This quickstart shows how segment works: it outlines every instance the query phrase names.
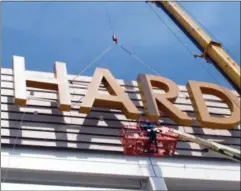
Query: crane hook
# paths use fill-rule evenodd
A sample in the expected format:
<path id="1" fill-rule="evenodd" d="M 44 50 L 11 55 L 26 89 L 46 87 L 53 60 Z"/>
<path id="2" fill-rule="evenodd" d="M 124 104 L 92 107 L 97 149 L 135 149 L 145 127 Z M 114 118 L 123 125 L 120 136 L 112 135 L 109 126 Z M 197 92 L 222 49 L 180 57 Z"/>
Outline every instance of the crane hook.
<path id="1" fill-rule="evenodd" d="M 119 43 L 118 42 L 118 38 L 117 35 L 113 34 L 112 39 L 115 44 Z"/>

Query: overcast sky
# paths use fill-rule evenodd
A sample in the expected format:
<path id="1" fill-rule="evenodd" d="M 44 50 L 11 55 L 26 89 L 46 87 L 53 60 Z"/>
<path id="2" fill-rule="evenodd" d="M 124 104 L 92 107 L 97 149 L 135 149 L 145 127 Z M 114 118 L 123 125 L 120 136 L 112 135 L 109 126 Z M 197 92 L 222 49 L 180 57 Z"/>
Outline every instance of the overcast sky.
<path id="1" fill-rule="evenodd" d="M 216 70 L 213 66 L 193 57 L 155 14 L 145 2 L 10 2 L 3 2 L 2 7 L 2 55 L 3 67 L 12 68 L 12 56 L 15 55 L 26 57 L 26 70 L 35 70 L 40 71 L 53 72 L 53 65 L 55 61 L 59 61 L 66 62 L 67 68 L 69 74 L 76 74 L 83 70 L 87 65 L 109 46 L 113 44 L 111 38 L 111 27 L 105 10 L 107 9 L 111 20 L 112 26 L 119 39 L 119 42 L 146 63 L 156 70 L 159 74 L 172 80 L 178 84 L 185 85 L 188 80 L 193 80 L 210 82 L 229 87 L 222 76 Z M 214 40 L 221 42 L 228 51 L 232 58 L 240 65 L 240 2 L 181 2 L 181 4 L 205 29 Z M 96 67 L 101 67 L 108 68 L 113 74 L 117 78 L 129 80 L 135 80 L 139 73 L 154 74 L 150 69 L 142 65 L 118 46 L 114 46 L 107 54 L 88 70 L 83 75 L 92 75 Z M 194 54 L 200 54 L 199 50 L 195 47 L 192 43 L 161 9 L 153 6 L 153 9 L 159 14 L 161 18 Z"/>

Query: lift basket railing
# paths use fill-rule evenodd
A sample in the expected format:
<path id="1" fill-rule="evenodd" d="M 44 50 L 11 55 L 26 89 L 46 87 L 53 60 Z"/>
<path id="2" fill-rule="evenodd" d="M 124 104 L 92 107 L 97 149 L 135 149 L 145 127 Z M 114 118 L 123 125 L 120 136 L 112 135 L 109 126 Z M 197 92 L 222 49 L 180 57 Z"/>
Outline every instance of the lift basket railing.
<path id="1" fill-rule="evenodd" d="M 172 132 L 169 128 L 165 127 L 163 127 L 157 128 L 161 131 L 157 134 L 157 143 L 156 145 L 154 141 L 150 143 L 149 138 L 146 131 L 141 130 L 140 126 L 138 125 L 127 125 L 122 127 L 122 131 L 121 140 L 123 146 L 124 154 L 128 155 L 157 156 L 170 156 L 174 155 L 178 138 L 178 135 Z"/>

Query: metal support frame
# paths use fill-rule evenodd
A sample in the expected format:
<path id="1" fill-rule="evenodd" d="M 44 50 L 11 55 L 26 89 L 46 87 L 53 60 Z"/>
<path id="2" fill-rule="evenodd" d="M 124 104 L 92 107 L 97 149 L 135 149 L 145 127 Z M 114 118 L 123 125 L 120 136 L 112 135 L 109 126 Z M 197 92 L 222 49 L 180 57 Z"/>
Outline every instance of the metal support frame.
<path id="1" fill-rule="evenodd" d="M 171 1 L 149 1 L 157 5 L 162 7 L 176 24 L 181 27 L 181 28 L 187 35 L 189 37 L 194 41 L 198 48 L 200 48 L 204 50 L 204 51 L 201 57 L 205 57 L 207 55 L 215 66 L 223 73 L 225 78 L 232 82 L 232 85 L 234 85 L 235 89 L 239 90 L 240 88 L 241 84 L 240 77 L 240 68 L 238 64 L 225 52 L 223 48 L 221 48 L 220 43 L 217 43 L 213 41 L 212 40 L 196 23 L 196 22 L 191 19 L 175 2 Z M 211 46 L 214 45 L 213 47 Z M 240 93 L 239 91 L 237 92 Z"/>
<path id="2" fill-rule="evenodd" d="M 205 59 L 205 60 L 207 63 L 211 63 L 207 57 L 208 55 L 208 51 L 210 47 L 211 49 L 211 46 L 221 47 L 220 48 L 222 47 L 222 44 L 214 41 L 210 41 L 206 47 L 201 55 L 195 54 L 194 55 L 195 58 L 199 57 Z"/>

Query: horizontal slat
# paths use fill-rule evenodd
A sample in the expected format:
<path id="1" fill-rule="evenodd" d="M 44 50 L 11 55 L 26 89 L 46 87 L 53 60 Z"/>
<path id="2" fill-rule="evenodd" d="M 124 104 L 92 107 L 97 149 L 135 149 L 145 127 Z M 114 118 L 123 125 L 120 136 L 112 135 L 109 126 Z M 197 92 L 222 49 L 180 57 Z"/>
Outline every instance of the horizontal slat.
<path id="1" fill-rule="evenodd" d="M 117 137 L 118 140 L 121 134 L 121 130 L 119 129 L 104 128 L 96 127 L 90 127 L 84 126 L 86 127 L 78 126 L 70 126 L 64 125 L 60 126 L 51 124 L 52 125 L 35 123 L 24 122 L 21 126 L 21 130 L 36 131 L 42 134 L 42 132 L 47 133 L 45 132 L 56 133 L 71 133 L 84 135 L 96 137 L 95 136 L 101 136 L 106 137 L 104 136 L 113 137 Z M 198 135 L 198 137 L 211 140 L 214 141 L 221 141 L 222 144 L 231 144 L 240 145 L 240 138 L 228 137 L 219 136 L 203 135 Z M 10 132 L 13 130 L 18 130 L 20 126 L 19 127 L 20 123 L 21 122 L 1 120 L 1 128 L 4 129 L 10 130 Z M 180 127 L 175 127 L 175 129 L 177 129 L 181 131 L 185 131 L 184 128 Z"/>
<path id="2" fill-rule="evenodd" d="M 67 117 L 57 117 L 50 115 L 39 115 L 41 114 L 36 115 L 32 114 L 28 114 L 26 113 L 24 117 L 24 120 L 34 122 L 38 122 L 62 124 L 62 125 L 67 124 L 81 125 L 100 126 L 108 126 L 112 127 L 119 128 L 123 125 L 135 125 L 136 123 L 137 122 L 121 121 L 115 120 L 111 120 L 99 121 L 99 119 L 95 118 L 96 119 L 91 118 L 87 118 Z M 23 113 L 13 113 L 1 112 L 1 119 L 16 120 L 21 120 L 22 118 Z"/>
<path id="3" fill-rule="evenodd" d="M 123 120 L 129 121 L 120 111 L 118 112 L 111 112 L 107 110 L 103 111 L 104 110 L 99 110 L 99 108 L 94 109 L 93 108 L 91 113 L 87 115 L 88 114 L 78 113 L 80 112 L 76 109 L 77 110 L 72 110 L 68 112 L 62 112 L 60 111 L 56 108 L 50 108 L 33 106 L 21 107 L 14 105 L 1 104 L 1 111 L 10 112 L 21 112 L 32 113 L 36 112 L 39 114 L 43 114 L 56 116 L 61 117 L 67 116 L 76 117 L 91 117 L 98 118 L 103 115 L 104 119 Z M 162 115 L 160 119 L 166 121 L 164 122 L 172 124 L 174 123 L 170 120 L 169 119 L 167 115 Z M 190 113 L 189 112 L 189 116 L 191 116 L 194 120 L 194 114 Z M 194 125 L 198 126 L 198 123 L 196 122 L 195 121 Z M 144 118 L 144 114 L 143 112 L 143 116 Z"/>
<path id="4" fill-rule="evenodd" d="M 68 145 L 69 142 L 80 142 L 92 144 L 103 144 L 107 146 L 119 145 L 122 149 L 122 145 L 119 137 L 101 136 L 88 135 L 84 135 L 73 133 L 69 133 L 49 132 L 44 132 L 40 133 L 37 131 L 23 130 L 19 131 L 14 129 L 1 129 L 1 136 L 4 137 L 10 137 L 15 138 L 18 134 L 18 139 L 34 139 L 38 140 L 41 139 L 51 141 L 63 141 L 63 145 L 64 144 Z M 180 149 L 188 149 L 193 150 L 191 149 L 201 150 L 205 148 L 195 143 L 191 143 L 179 141 L 177 144 L 177 148 Z"/>
<path id="5" fill-rule="evenodd" d="M 130 120 L 127 120 L 125 116 L 122 114 L 118 114 L 107 112 L 93 110 L 89 115 L 79 113 L 78 111 L 63 112 L 63 113 L 56 109 L 41 108 L 28 106 L 26 107 L 19 107 L 15 105 L 13 105 L 1 104 L 2 115 L 2 119 L 9 119 L 20 120 L 22 117 L 22 113 L 26 112 L 24 119 L 27 120 L 43 122 L 47 119 L 49 123 L 50 122 L 71 124 L 82 125 L 80 124 L 73 123 L 76 121 L 76 122 L 81 120 L 83 124 L 84 118 L 88 119 L 85 122 L 86 125 L 89 125 L 88 122 L 93 122 L 94 119 L 96 125 L 98 124 L 100 117 L 104 119 L 105 120 L 100 122 L 106 122 L 108 126 L 109 125 L 109 121 L 107 120 L 115 121 L 119 122 L 119 126 L 121 123 L 121 121 L 126 122 L 134 122 Z M 176 124 L 167 117 L 161 117 L 161 120 L 166 124 L 173 125 Z M 194 126 L 198 126 L 198 122 L 194 121 Z M 239 125 L 236 129 L 240 129 Z M 203 128 L 204 132 L 206 129 Z M 34 113 L 37 112 L 37 115 Z"/>
<path id="6" fill-rule="evenodd" d="M 224 136 L 237 137 L 241 137 L 241 134 L 239 129 L 237 128 L 235 128 L 231 130 L 216 130 L 207 128 L 193 127 L 183 127 L 186 133 L 201 135 L 209 135 Z"/>
<path id="7" fill-rule="evenodd" d="M 34 92 L 34 96 L 30 96 L 32 97 L 37 98 L 44 100 L 57 100 L 57 94 L 54 92 L 46 92 L 37 90 L 37 91 Z M 72 94 L 71 97 L 72 102 L 79 102 L 84 96 L 87 90 L 78 90 L 78 93 L 76 90 L 75 94 Z M 136 106 L 143 106 L 140 95 L 132 94 L 128 94 L 129 97 L 133 102 Z M 4 96 L 14 96 L 14 91 L 13 89 L 9 89 L 1 88 L 1 95 Z M 30 91 L 27 91 L 27 95 L 29 98 L 30 94 Z M 103 92 L 102 90 L 102 93 L 106 93 L 108 92 Z"/>
<path id="8" fill-rule="evenodd" d="M 123 149 L 119 146 L 114 146 L 108 145 L 110 146 L 94 144 L 82 143 L 67 143 L 67 145 L 66 146 L 66 142 L 60 141 L 55 141 L 37 140 L 23 139 L 5 138 L 1 138 L 1 144 L 11 144 L 29 146 L 48 147 L 66 148 L 71 149 L 71 148 L 78 149 L 93 150 L 105 152 L 103 151 L 118 152 L 123 152 Z"/>
<path id="9" fill-rule="evenodd" d="M 131 92 L 139 91 L 139 89 L 136 82 L 134 80 L 132 85 L 131 82 L 127 82 L 126 84 L 121 80 L 117 80 L 118 83 L 118 81 L 120 82 L 119 85 L 126 90 L 130 91 Z M 68 82 L 71 84 L 68 86 L 75 88 L 87 88 L 90 83 L 90 79 L 89 81 L 86 81 L 86 77 L 82 77 L 83 80 L 78 80 L 78 79 L 73 82 Z M 5 82 L 13 82 L 13 76 L 5 75 L 1 75 L 2 77 L 2 81 Z M 180 86 L 179 89 L 181 91 L 187 92 L 185 91 L 187 91 L 185 86 Z M 52 78 L 45 77 L 45 72 L 42 77 L 41 75 L 41 79 L 50 79 Z M 102 82 L 100 85 L 100 89 L 104 88 L 105 90 L 105 87 Z M 33 76 L 34 78 L 36 77 L 32 75 L 30 75 L 30 77 Z M 73 79 L 69 77 L 69 80 L 71 80 Z M 153 87 L 153 89 L 158 89 L 154 87 Z M 89 78 L 88 76 L 87 78 Z"/>
<path id="10" fill-rule="evenodd" d="M 48 101 L 49 100 L 56 101 L 57 99 L 57 94 L 54 92 L 47 91 L 45 92 L 41 90 L 36 90 L 35 88 L 34 92 L 34 96 L 31 96 L 37 99 L 37 98 Z M 228 109 L 227 105 L 225 103 L 219 102 L 207 101 L 206 99 L 205 103 L 208 107 L 219 108 Z M 192 106 L 191 100 L 187 98 L 183 98 L 183 95 L 179 95 L 179 96 L 175 102 L 175 104 L 179 105 L 188 105 Z M 131 95 L 129 94 L 132 101 L 138 106 L 143 106 L 143 104 L 141 100 L 139 94 L 137 97 L 136 94 Z M 2 88 L 1 94 L 5 97 L 6 96 L 14 96 L 14 91 L 15 90 L 11 89 Z M 86 92 L 84 92 L 80 94 L 72 94 L 71 98 L 72 102 L 79 102 Z M 27 90 L 27 95 L 30 96 L 30 92 L 30 90 Z"/>
<path id="11" fill-rule="evenodd" d="M 57 101 L 48 100 L 44 100 L 33 97 L 31 97 L 28 99 L 27 106 L 29 106 L 38 108 L 42 107 L 46 107 L 50 109 L 56 109 L 57 107 Z M 15 105 L 14 100 L 14 98 L 10 96 L 1 96 L 1 102 L 2 104 L 6 104 Z M 98 110 L 97 109 L 100 111 L 107 112 L 120 113 L 118 114 L 123 113 L 120 110 L 112 109 L 99 108 L 93 107 L 94 110 Z M 80 104 L 81 106 L 81 101 L 77 102 L 80 99 L 72 99 L 75 100 L 72 105 L 72 109 L 74 109 L 79 110 Z M 140 106 L 138 106 L 138 108 L 142 113 L 144 110 L 144 108 Z M 187 112 L 190 107 L 187 106 Z M 190 112 L 192 112 L 191 110 Z"/>
<path id="12" fill-rule="evenodd" d="M 49 102 L 45 102 L 37 100 L 32 100 L 31 98 L 28 102 L 28 108 L 37 108 L 33 110 L 37 111 L 39 107 L 40 108 L 41 111 L 41 108 L 42 107 L 51 107 L 51 111 L 53 107 L 54 108 L 57 108 L 57 104 L 55 103 Z M 102 108 L 93 108 L 93 111 L 101 112 L 105 112 L 110 113 L 110 111 L 114 114 L 118 114 L 122 113 L 121 111 L 112 109 L 111 110 Z M 1 98 L 2 103 L 8 103 L 6 102 L 13 103 L 13 98 L 11 97 L 1 97 Z M 75 105 L 77 106 L 72 107 L 75 108 L 77 112 L 79 107 L 79 106 Z M 194 117 L 195 115 L 191 113 L 187 113 L 190 115 L 188 116 Z M 59 115 L 62 115 L 59 110 L 55 111 L 61 114 Z M 239 126 L 235 129 L 240 129 L 240 126 Z M 10 105 L 9 107 L 15 107 Z M 139 107 L 139 109 L 143 111 L 143 109 L 140 109 Z M 3 105 L 5 104 L 1 104 Z M 6 106 L 2 106 L 4 107 Z"/>
<path id="13" fill-rule="evenodd" d="M 69 85 L 70 89 L 70 93 L 78 93 L 78 89 L 82 89 L 84 90 L 88 89 L 88 87 L 89 83 L 84 82 L 80 82 L 78 83 L 70 83 Z M 139 94 L 140 92 L 139 87 L 135 86 L 135 88 L 133 85 L 133 87 L 121 85 L 125 92 L 131 94 Z M 6 78 L 3 76 L 1 83 L 1 88 L 5 88 L 12 89 L 14 88 L 13 81 L 7 81 L 3 78 Z M 188 97 L 189 97 L 189 94 L 187 92 L 186 88 L 182 88 L 182 86 L 180 86 L 180 96 L 185 98 Z M 206 97 L 208 99 L 220 100 L 218 97 L 209 95 L 205 95 L 204 97 Z M 159 89 L 155 87 L 153 87 L 154 92 L 160 93 L 164 93 L 164 91 Z M 107 91 L 106 87 L 105 86 L 101 84 L 99 88 L 100 91 Z M 46 92 L 54 92 L 54 90 L 46 90 L 42 89 L 41 91 Z M 28 87 L 29 90 L 36 90 L 36 88 L 34 88 Z"/>
<path id="14" fill-rule="evenodd" d="M 86 116 L 86 114 L 81 114 L 77 111 L 65 112 L 61 113 L 58 109 L 54 109 L 42 108 L 27 106 L 26 108 L 24 107 L 20 107 L 13 105 L 1 104 L 1 107 L 2 111 L 14 111 L 16 112 L 11 112 L 9 113 L 3 112 L 2 119 L 9 119 L 20 120 L 24 111 L 28 112 L 25 117 L 23 118 L 26 120 L 45 122 L 45 120 L 48 120 L 48 122 L 62 123 L 73 123 L 76 119 L 80 117 L 82 121 L 83 121 Z M 122 120 L 126 122 L 130 122 L 130 120 L 127 120 L 124 115 L 120 114 L 115 114 L 108 112 L 97 111 L 93 110 L 87 117 L 89 119 L 85 122 L 95 121 L 94 125 L 97 125 L 101 115 L 105 121 L 103 122 L 107 122 L 107 126 L 109 124 L 108 120 L 118 120 L 118 122 L 120 122 L 119 120 Z M 169 125 L 174 125 L 175 123 L 165 117 L 162 117 L 163 122 Z M 211 133 L 209 129 L 205 128 L 200 129 L 200 131 L 204 131 L 203 132 L 207 131 L 207 134 Z M 37 111 L 38 115 L 33 115 L 35 111 Z M 239 125 L 236 129 L 240 129 Z M 85 123 L 85 125 L 90 125 L 87 123 Z M 197 122 L 195 125 L 198 126 Z M 121 123 L 118 123 L 119 125 L 118 128 Z M 46 115 L 41 115 L 41 114 L 45 114 Z M 80 124 L 75 124 L 78 125 L 82 125 Z M 219 130 L 222 131 L 226 131 L 224 130 Z M 23 112 L 19 112 L 19 110 L 21 111 Z"/>
<path id="15" fill-rule="evenodd" d="M 120 128 L 104 126 L 91 126 L 83 125 L 85 126 L 77 125 L 72 125 L 62 124 L 64 125 L 45 123 L 31 122 L 27 122 L 25 121 L 23 122 L 22 123 L 22 128 L 31 129 L 29 130 L 48 131 L 70 132 L 78 133 L 77 132 L 81 133 L 106 135 L 113 136 L 119 136 L 120 134 L 121 129 Z M 204 129 L 197 127 L 188 127 L 169 125 L 168 127 L 184 132 L 200 136 L 203 136 L 207 138 L 211 136 L 214 137 L 221 137 L 225 138 L 225 141 L 229 136 L 231 140 L 236 137 L 240 137 L 240 131 L 235 130 L 231 131 L 227 131 L 227 130 L 220 131 L 208 129 Z M 22 121 L 2 120 L 1 121 L 1 127 L 10 128 L 19 128 L 20 122 Z M 222 134 L 220 133 L 218 132 L 222 132 Z M 239 138 L 236 139 L 240 140 Z M 219 139 L 221 138 L 216 138 Z"/>
<path id="16" fill-rule="evenodd" d="M 69 114 L 69 112 L 66 112 L 62 113 L 57 109 L 58 110 L 54 109 L 57 108 L 57 103 L 55 102 L 51 102 L 50 100 L 46 101 L 30 99 L 28 101 L 28 106 L 27 106 L 31 111 L 31 108 L 36 111 L 41 110 L 42 107 L 50 107 L 52 109 L 49 109 L 53 115 L 55 110 L 56 114 L 62 115 L 65 113 Z M 105 112 L 110 113 L 110 112 L 114 114 L 122 114 L 122 112 L 118 110 L 112 109 L 97 108 L 93 107 L 92 111 Z M 10 103 L 13 104 L 13 97 L 9 97 L 3 96 L 1 98 L 1 103 Z M 79 107 L 80 104 L 73 104 L 72 108 L 76 110 L 76 115 L 79 115 L 78 111 Z M 195 117 L 195 114 L 191 111 L 189 111 L 187 110 L 189 116 L 191 117 Z M 142 111 L 143 111 L 143 108 L 139 107 L 139 110 Z M 239 126 L 235 129 L 240 129 L 240 126 Z M 15 107 L 10 105 L 9 105 L 8 107 Z M 5 107 L 6 109 L 6 106 L 2 106 Z M 71 115 L 73 116 L 72 113 Z M 5 104 L 1 104 L 3 105 Z M 19 108 L 18 106 L 17 108 Z M 43 108 L 45 109 L 47 108 Z M 34 109 L 35 108 L 37 109 Z"/>
<path id="17" fill-rule="evenodd" d="M 62 115 L 69 114 L 69 112 L 62 112 L 58 109 L 57 108 L 57 102 L 51 102 L 50 100 L 48 101 L 36 100 L 33 98 L 29 99 L 26 108 L 17 106 L 12 102 L 14 102 L 12 97 L 10 97 L 2 96 L 1 99 L 3 107 L 6 109 L 2 108 L 4 110 L 8 109 L 11 111 L 15 111 L 15 108 L 18 112 L 19 110 L 23 111 L 27 109 L 31 110 L 40 111 L 51 110 L 52 115 L 53 113 L 53 112 L 59 115 Z M 123 112 L 119 110 L 113 109 L 109 109 L 92 107 L 92 111 L 108 113 L 117 114 L 123 115 Z M 71 113 L 71 115 L 74 111 L 78 116 L 80 115 L 79 111 L 80 103 L 73 103 Z M 190 106 L 188 109 L 188 106 L 184 106 L 185 112 L 191 117 L 195 119 L 195 115 L 193 111 L 190 111 Z M 143 117 L 145 116 L 143 107 L 138 107 L 139 111 L 141 112 Z M 210 113 L 211 115 L 215 116 L 224 117 L 229 115 L 221 115 L 223 114 L 216 115 L 211 112 Z M 164 117 L 165 115 L 166 114 L 162 114 L 161 117 Z M 6 107 L 6 103 L 11 103 L 9 104 Z"/>
<path id="18" fill-rule="evenodd" d="M 26 75 L 30 77 L 33 76 L 33 77 L 46 78 L 50 79 L 54 77 L 54 74 L 52 73 L 43 72 L 33 71 L 26 71 Z M 78 82 L 87 83 L 91 82 L 92 78 L 93 77 L 85 76 L 78 76 L 78 77 L 75 75 L 68 75 L 68 79 L 72 81 L 74 78 L 74 82 Z M 137 87 L 138 85 L 136 81 L 129 81 L 117 79 L 116 80 L 120 85 L 132 87 Z M 4 68 L 2 68 L 1 71 L 1 76 L 12 76 L 13 74 L 13 73 L 12 69 Z M 186 88 L 186 86 L 179 86 L 179 89 L 182 91 L 187 91 Z M 239 95 L 236 91 L 232 91 L 235 95 L 239 96 Z M 13 81 L 13 78 L 9 80 L 9 81 Z"/>
<path id="19" fill-rule="evenodd" d="M 85 84 L 79 84 L 77 85 L 70 85 L 70 94 L 78 94 L 85 95 L 85 94 L 87 91 L 88 86 Z M 131 99 L 136 100 L 141 100 L 141 96 L 139 94 L 139 89 L 137 88 L 127 88 L 123 87 L 125 91 L 129 96 Z M 220 98 L 216 97 L 217 96 L 207 95 L 206 94 L 202 96 L 207 100 L 211 101 L 212 102 L 221 102 Z M 1 81 L 1 88 L 12 89 L 13 89 L 13 83 L 11 82 Z M 183 91 L 182 90 L 179 94 L 179 98 L 183 98 L 188 100 L 190 104 L 189 95 L 187 92 Z M 54 93 L 54 91 L 52 90 L 42 90 L 35 88 L 29 88 L 29 87 L 26 89 L 31 90 L 32 90 L 36 92 L 40 91 L 45 93 L 47 92 L 52 93 L 50 92 Z M 107 92 L 106 88 L 99 88 L 100 92 L 104 93 L 108 93 Z M 154 89 L 154 92 L 159 93 L 163 93 L 163 91 L 162 90 Z M 226 105 L 225 103 L 224 105 Z"/>
<path id="20" fill-rule="evenodd" d="M 46 107 L 51 109 L 52 108 L 57 108 L 58 102 L 57 104 L 56 100 L 52 100 L 48 99 L 49 100 L 44 99 L 40 99 L 31 97 L 32 98 L 29 98 L 27 102 L 27 106 L 42 107 Z M 4 104 L 10 104 L 14 105 L 14 98 L 10 96 L 1 96 L 1 103 Z M 102 108 L 98 110 L 101 111 L 106 112 L 110 111 L 114 113 L 121 113 L 120 110 L 112 109 L 108 109 Z M 71 108 L 77 110 L 79 110 L 80 104 L 80 102 L 75 101 L 74 103 L 73 101 Z M 94 106 L 93 109 L 96 109 Z M 141 110 L 141 107 L 138 108 Z"/>
<path id="21" fill-rule="evenodd" d="M 120 136 L 121 130 L 120 128 L 111 128 L 104 126 L 90 126 L 70 125 L 62 125 L 45 123 L 31 122 L 22 122 L 21 125 L 21 129 L 36 130 L 42 132 L 40 131 L 45 131 L 64 132 L 76 133 L 89 134 L 99 135 L 116 136 Z M 1 127 L 4 128 L 15 128 L 19 129 L 20 125 L 20 121 L 13 121 L 5 120 L 1 120 Z"/>
<path id="22" fill-rule="evenodd" d="M 42 140 L 40 141 L 36 140 L 20 139 L 15 140 L 14 138 L 1 138 L 2 147 L 3 146 L 8 145 L 13 143 L 17 146 L 24 146 L 43 147 L 55 148 L 72 149 L 82 149 L 91 151 L 95 151 L 103 153 L 104 152 L 116 152 L 123 153 L 123 149 L 121 147 L 115 146 L 109 146 L 93 144 L 79 143 L 68 143 L 67 147 L 66 144 L 61 144 L 61 141 L 46 141 Z M 177 149 L 175 155 L 178 156 L 187 156 L 206 157 L 211 158 L 209 157 L 216 158 L 223 158 L 219 156 L 210 152 L 206 152 L 187 150 L 181 150 Z"/>
<path id="23" fill-rule="evenodd" d="M 121 145 L 120 138 L 121 137 L 117 137 L 103 136 L 105 135 L 100 136 L 92 135 L 88 135 L 76 133 L 71 133 L 67 132 L 63 133 L 59 132 L 51 132 L 45 131 L 47 132 L 41 132 L 33 130 L 26 130 L 22 129 L 19 131 L 15 129 L 1 129 L 1 136 L 8 137 L 16 137 L 18 134 L 18 138 L 21 139 L 22 138 L 43 139 L 48 140 L 52 140 L 56 141 L 56 140 L 60 141 L 68 142 L 82 142 L 93 143 L 110 144 Z"/>
<path id="24" fill-rule="evenodd" d="M 24 121 L 39 122 L 44 122 L 60 124 L 64 125 L 65 124 L 83 125 L 92 126 L 107 126 L 112 127 L 119 128 L 123 125 L 136 125 L 137 121 L 126 120 L 125 116 L 119 114 L 115 114 L 99 112 L 92 111 L 89 115 L 81 114 L 78 117 L 69 115 L 62 116 L 64 115 L 44 114 L 39 114 L 41 113 L 36 114 L 33 112 L 24 114 Z M 21 120 L 24 112 L 8 112 L 2 111 L 1 114 L 1 119 L 14 120 Z M 175 123 L 168 118 L 164 117 L 163 116 L 160 120 L 162 123 L 162 125 L 176 125 Z M 194 126 L 198 127 L 198 125 L 196 121 L 194 121 Z M 105 120 L 100 120 L 100 118 L 102 118 Z"/>
<path id="25" fill-rule="evenodd" d="M 46 99 L 46 101 L 50 99 L 53 100 L 57 100 L 57 94 L 55 93 L 49 93 L 39 92 L 35 92 L 34 96 L 30 96 L 30 92 L 28 92 L 28 96 L 34 99 L 42 99 L 42 100 Z M 228 115 L 230 115 L 230 110 L 225 108 L 218 108 L 208 107 L 208 111 L 215 114 Z M 184 111 L 194 111 L 194 110 L 191 104 L 189 105 L 185 104 L 178 103 L 180 104 L 175 104 L 178 108 Z M 1 91 L 2 96 L 13 96 L 13 90 L 3 89 Z M 72 102 L 77 102 L 81 103 L 81 100 L 84 95 L 85 94 L 81 95 L 72 96 Z M 138 100 L 140 101 L 135 100 L 137 101 L 132 100 L 134 104 L 138 107 L 143 107 L 143 105 L 142 101 Z M 71 103 L 73 104 L 75 103 Z"/>
<path id="26" fill-rule="evenodd" d="M 78 94 L 85 95 L 85 94 L 87 91 L 88 86 L 87 85 L 83 85 L 73 86 L 70 85 L 70 94 Z M 139 89 L 135 88 L 135 90 L 129 88 L 125 89 L 124 87 L 125 92 L 128 94 L 131 99 L 136 100 L 141 100 L 141 96 L 139 94 Z M 13 89 L 13 84 L 14 83 L 10 82 L 1 81 L 1 88 L 9 89 Z M 55 93 L 55 91 L 53 90 L 45 90 L 41 89 L 33 88 L 28 87 L 27 89 L 36 92 L 51 93 Z M 186 92 L 180 92 L 179 94 L 179 98 L 183 98 L 187 99 L 189 96 L 190 95 Z M 209 99 L 214 99 L 214 101 L 219 101 L 220 103 L 220 99 L 214 96 L 206 95 L 204 95 L 204 98 Z M 107 92 L 106 88 L 99 88 L 100 92 L 103 93 L 107 93 Z M 154 89 L 154 92 L 161 93 L 163 93 L 164 92 L 160 90 Z"/>

